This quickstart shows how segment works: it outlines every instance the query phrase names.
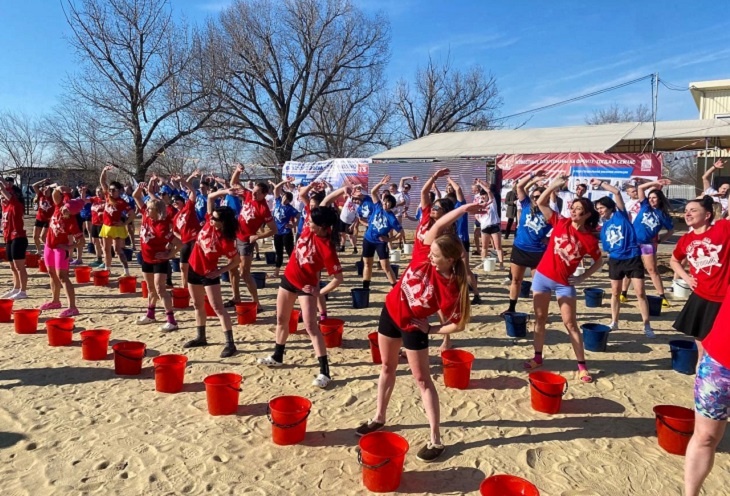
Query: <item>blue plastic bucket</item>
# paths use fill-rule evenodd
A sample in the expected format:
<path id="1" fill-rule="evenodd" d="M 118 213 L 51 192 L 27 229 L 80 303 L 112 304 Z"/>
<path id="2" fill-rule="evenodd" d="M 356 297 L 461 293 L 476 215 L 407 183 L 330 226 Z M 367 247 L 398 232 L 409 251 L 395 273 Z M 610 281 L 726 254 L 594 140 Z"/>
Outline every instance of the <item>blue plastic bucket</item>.
<path id="1" fill-rule="evenodd" d="M 87 253 L 91 254 L 95 254 L 95 246 L 93 242 L 91 242 L 87 244 Z"/>
<path id="2" fill-rule="evenodd" d="M 320 281 L 319 283 L 319 287 L 320 291 L 330 282 L 328 281 Z M 324 296 L 326 301 L 330 300 L 329 299 L 329 294 Z"/>
<path id="3" fill-rule="evenodd" d="M 526 337 L 527 329 L 528 314 L 517 312 L 508 312 L 504 314 L 507 336 L 514 338 L 522 338 Z"/>
<path id="4" fill-rule="evenodd" d="M 591 308 L 601 307 L 604 293 L 604 290 L 599 288 L 586 288 L 584 290 L 586 307 Z"/>
<path id="5" fill-rule="evenodd" d="M 647 301 L 649 309 L 649 315 L 655 317 L 661 316 L 662 308 L 662 298 L 659 296 L 651 296 L 647 295 Z"/>
<path id="6" fill-rule="evenodd" d="M 673 370 L 683 374 L 691 375 L 695 373 L 698 359 L 698 350 L 696 342 L 687 340 L 673 340 L 669 342 L 671 354 L 671 362 Z"/>
<path id="7" fill-rule="evenodd" d="M 362 260 L 355 262 L 356 271 L 357 269 L 357 275 L 362 277 L 364 268 L 364 263 Z"/>
<path id="8" fill-rule="evenodd" d="M 596 352 L 605 352 L 607 347 L 607 343 L 611 328 L 606 325 L 591 323 L 580 325 L 583 332 L 584 348 L 589 351 Z"/>
<path id="9" fill-rule="evenodd" d="M 276 261 L 276 253 L 274 252 L 266 252 L 265 255 L 265 260 L 267 265 L 275 265 Z"/>
<path id="10" fill-rule="evenodd" d="M 524 279 L 521 283 L 521 289 L 520 287 L 519 297 L 522 298 L 529 298 L 531 289 L 531 281 L 524 281 Z"/>
<path id="11" fill-rule="evenodd" d="M 179 272 L 181 271 L 180 266 L 180 259 L 178 258 L 174 258 L 170 260 L 171 262 L 172 271 L 175 272 Z"/>
<path id="12" fill-rule="evenodd" d="M 137 252 L 136 259 L 138 264 L 141 266 L 143 262 L 142 254 L 141 251 L 139 252 Z"/>
<path id="13" fill-rule="evenodd" d="M 124 248 L 124 254 L 127 261 L 128 261 L 132 260 L 133 254 L 133 252 L 131 248 Z"/>
<path id="14" fill-rule="evenodd" d="M 253 278 L 255 282 L 257 290 L 258 289 L 264 289 L 265 287 L 266 277 L 266 273 L 264 272 L 252 272 L 251 275 Z"/>
<path id="15" fill-rule="evenodd" d="M 398 279 L 399 275 L 399 265 L 395 264 L 391 264 L 390 266 L 393 271 L 394 274 L 396 279 Z"/>
<path id="16" fill-rule="evenodd" d="M 354 309 L 369 308 L 369 302 L 370 290 L 362 288 L 351 288 L 352 304 L 352 308 Z"/>
<path id="17" fill-rule="evenodd" d="M 229 272 L 227 271 L 225 272 L 223 272 L 220 277 L 222 282 L 230 282 Z"/>

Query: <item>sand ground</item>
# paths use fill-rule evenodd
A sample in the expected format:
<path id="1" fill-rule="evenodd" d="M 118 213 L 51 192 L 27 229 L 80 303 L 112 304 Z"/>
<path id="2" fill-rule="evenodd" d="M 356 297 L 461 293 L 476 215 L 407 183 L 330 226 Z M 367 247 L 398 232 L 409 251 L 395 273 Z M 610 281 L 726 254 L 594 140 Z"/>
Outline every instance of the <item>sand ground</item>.
<path id="1" fill-rule="evenodd" d="M 104 288 L 82 285 L 77 288 L 81 312 L 75 329 L 111 328 L 112 341 L 141 340 L 149 347 L 141 377 L 115 376 L 111 351 L 107 360 L 96 362 L 82 361 L 78 333 L 71 347 L 49 348 L 42 323 L 59 312 L 44 312 L 36 335 L 16 335 L 11 324 L 0 324 L 0 492 L 3 496 L 73 494 L 258 494 L 265 495 L 320 494 L 354 495 L 365 493 L 357 460 L 355 428 L 374 413 L 379 367 L 372 364 L 366 335 L 374 330 L 388 287 L 381 272 L 375 275 L 370 309 L 352 310 L 349 289 L 360 285 L 353 266 L 358 257 L 349 254 L 341 259 L 346 270 L 344 286 L 329 300 L 329 315 L 346 320 L 343 348 L 329 350 L 334 382 L 326 391 L 310 386 L 318 368 L 307 336 L 295 335 L 290 339 L 284 368 L 270 370 L 255 366 L 255 359 L 272 351 L 276 285 L 269 280 L 261 295 L 265 310 L 255 325 L 234 327 L 239 354 L 227 360 L 218 358 L 223 339 L 217 320 L 209 319 L 210 347 L 184 351 L 189 358 L 184 391 L 173 395 L 155 392 L 151 358 L 159 354 L 183 353 L 182 344 L 196 333 L 191 309 L 177 312 L 181 330 L 163 334 L 154 326 L 135 326 L 134 321 L 147 305 L 140 295 L 120 295 L 115 285 Z M 666 495 L 681 494 L 683 458 L 666 453 L 657 445 L 652 408 L 660 403 L 692 407 L 693 377 L 671 371 L 668 341 L 681 337 L 670 325 L 683 303 L 678 301 L 653 322 L 658 338 L 651 340 L 643 335 L 634 298 L 623 311 L 620 329 L 611 334 L 607 353 L 587 353 L 588 364 L 596 380 L 592 385 L 575 381 L 575 360 L 553 302 L 543 369 L 563 374 L 570 382 L 561 413 L 549 416 L 531 410 L 529 384 L 521 363 L 532 355 L 531 341 L 508 339 L 500 313 L 506 306 L 505 274 L 478 271 L 484 304 L 475 308 L 469 329 L 455 337 L 455 345 L 476 355 L 468 390 L 445 389 L 436 340 L 431 350 L 431 364 L 440 397 L 444 443 L 449 447 L 442 462 L 430 465 L 419 462 L 414 453 L 427 440 L 428 430 L 420 399 L 406 364 L 401 364 L 389 412 L 388 429 L 405 437 L 411 445 L 398 494 L 476 494 L 484 476 L 508 472 L 535 483 L 544 496 Z M 265 408 L 270 398 L 288 394 L 304 395 L 314 403 L 303 444 L 286 447 L 273 445 Z M 203 379 L 210 374 L 227 371 L 244 376 L 237 416 L 213 417 L 207 413 Z M 706 494 L 725 494 L 730 481 L 730 441 L 721 443 L 714 470 L 706 484 Z M 29 299 L 17 302 L 15 308 L 37 308 L 48 296 L 48 277 L 31 268 Z M 579 323 L 608 321 L 608 300 L 602 308 L 590 309 L 579 303 Z M 8 262 L 0 263 L 0 292 L 11 286 Z M 589 282 L 591 286 L 609 288 L 605 271 Z M 517 310 L 531 312 L 531 300 L 521 300 Z M 255 262 L 255 270 L 270 270 L 263 262 Z M 142 275 L 134 263 L 133 273 Z"/>

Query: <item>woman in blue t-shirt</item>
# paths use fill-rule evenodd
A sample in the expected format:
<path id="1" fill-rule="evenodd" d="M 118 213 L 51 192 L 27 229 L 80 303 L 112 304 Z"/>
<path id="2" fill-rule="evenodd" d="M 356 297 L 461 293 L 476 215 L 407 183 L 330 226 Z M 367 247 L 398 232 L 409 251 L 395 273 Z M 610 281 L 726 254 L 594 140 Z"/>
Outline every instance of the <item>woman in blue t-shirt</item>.
<path id="1" fill-rule="evenodd" d="M 379 194 L 380 188 L 389 183 L 390 176 L 386 175 L 383 179 L 372 188 L 371 193 L 372 197 L 376 202 L 369 219 L 369 224 L 364 236 L 362 249 L 364 265 L 363 274 L 363 288 L 370 289 L 374 255 L 377 251 L 380 263 L 391 285 L 395 285 L 396 277 L 390 265 L 388 243 L 397 240 L 398 236 L 390 236 L 391 231 L 401 232 L 402 228 L 395 215 L 392 211 L 396 204 L 396 199 L 387 192 L 381 200 Z"/>
<path id="2" fill-rule="evenodd" d="M 287 256 L 291 256 L 294 246 L 294 238 L 292 230 L 300 213 L 292 206 L 293 194 L 289 191 L 282 191 L 284 185 L 293 183 L 293 178 L 289 178 L 277 184 L 274 187 L 275 204 L 272 214 L 277 227 L 278 232 L 274 236 L 274 245 L 276 256 L 274 277 L 279 277 L 280 268 L 283 266 L 283 255 L 285 249 L 287 253 Z"/>
<path id="3" fill-rule="evenodd" d="M 633 220 L 633 226 L 637 236 L 640 247 L 643 264 L 651 279 L 654 286 L 662 300 L 662 307 L 670 307 L 669 303 L 665 296 L 662 280 L 657 270 L 656 257 L 657 246 L 673 235 L 673 221 L 669 212 L 669 203 L 660 188 L 671 183 L 669 179 L 659 179 L 661 180 L 640 184 L 637 190 L 640 208 Z M 657 236 L 662 228 L 666 230 L 662 236 Z M 649 194 L 645 192 L 650 189 Z"/>
<path id="4" fill-rule="evenodd" d="M 624 278 L 629 278 L 633 285 L 637 298 L 646 336 L 651 338 L 655 337 L 650 324 L 648 304 L 646 298 L 644 280 L 645 274 L 638 239 L 626 209 L 621 193 L 616 187 L 605 181 L 593 179 L 590 184 L 596 189 L 602 189 L 613 194 L 613 199 L 607 196 L 597 199 L 594 203 L 603 223 L 600 235 L 604 251 L 608 254 L 609 276 L 611 283 L 611 310 L 612 320 L 609 325 L 613 331 L 618 328 L 621 290 Z"/>
<path id="5" fill-rule="evenodd" d="M 546 249 L 545 239 L 552 228 L 537 205 L 537 201 L 545 188 L 540 187 L 529 190 L 545 174 L 544 170 L 528 174 L 519 180 L 516 187 L 517 198 L 520 205 L 521 211 L 518 227 L 515 232 L 514 242 L 510 257 L 510 272 L 511 278 L 509 302 L 509 308 L 501 314 L 515 312 L 518 298 L 525 272 L 528 267 L 533 270 L 537 267 Z"/>

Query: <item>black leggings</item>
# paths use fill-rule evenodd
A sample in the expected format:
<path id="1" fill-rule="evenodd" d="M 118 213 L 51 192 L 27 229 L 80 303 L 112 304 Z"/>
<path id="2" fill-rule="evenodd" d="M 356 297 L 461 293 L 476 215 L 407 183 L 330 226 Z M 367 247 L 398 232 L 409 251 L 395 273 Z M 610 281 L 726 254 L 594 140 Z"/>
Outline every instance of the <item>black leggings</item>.
<path id="1" fill-rule="evenodd" d="M 286 249 L 287 255 L 291 257 L 294 245 L 294 241 L 293 234 L 294 233 L 290 232 L 286 234 L 278 234 L 274 235 L 274 244 L 276 256 L 276 261 L 275 263 L 277 268 L 282 267 L 283 263 L 283 257 L 284 249 Z"/>

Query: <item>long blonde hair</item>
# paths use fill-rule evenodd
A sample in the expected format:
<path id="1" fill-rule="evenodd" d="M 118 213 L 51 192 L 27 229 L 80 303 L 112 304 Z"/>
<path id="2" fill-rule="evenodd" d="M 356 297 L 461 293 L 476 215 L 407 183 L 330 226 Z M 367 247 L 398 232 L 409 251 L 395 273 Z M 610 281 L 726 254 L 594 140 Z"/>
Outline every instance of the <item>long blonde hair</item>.
<path id="1" fill-rule="evenodd" d="M 470 305 L 469 292 L 468 273 L 465 261 L 462 258 L 463 244 L 453 236 L 449 235 L 441 235 L 434 242 L 440 249 L 444 257 L 454 260 L 453 270 L 459 290 L 459 308 L 461 316 L 458 325 L 460 328 L 464 328 L 470 319 Z"/>
<path id="2" fill-rule="evenodd" d="M 158 215 L 158 219 L 165 219 L 167 211 L 167 207 L 165 203 L 161 200 L 156 198 L 151 198 L 146 202 L 146 206 L 149 212 L 153 210 L 156 211 Z"/>

